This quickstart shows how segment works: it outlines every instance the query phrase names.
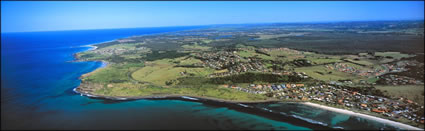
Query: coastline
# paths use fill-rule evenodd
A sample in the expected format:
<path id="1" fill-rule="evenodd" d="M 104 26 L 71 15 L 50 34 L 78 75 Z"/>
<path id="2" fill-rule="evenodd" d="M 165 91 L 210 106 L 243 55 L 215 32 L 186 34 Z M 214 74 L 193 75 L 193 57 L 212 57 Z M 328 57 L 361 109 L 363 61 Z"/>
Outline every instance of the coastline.
<path id="1" fill-rule="evenodd" d="M 233 109 L 237 109 L 242 112 L 247 112 L 251 114 L 262 116 L 276 120 L 287 122 L 286 121 L 281 118 L 274 118 L 278 116 L 269 116 L 272 114 L 274 115 L 277 114 L 270 110 L 265 110 L 265 115 L 263 110 L 255 109 L 250 106 L 244 104 L 271 103 L 283 102 L 280 100 L 267 100 L 249 101 L 227 100 L 220 99 L 211 97 L 199 96 L 186 95 L 180 94 L 181 95 L 173 94 L 160 95 L 138 96 L 112 96 L 94 95 L 84 91 L 80 90 L 82 83 L 77 87 L 72 90 L 81 95 L 96 99 L 101 99 L 119 101 L 126 101 L 146 99 L 147 100 L 179 100 L 197 102 L 205 103 L 210 104 L 227 107 Z M 412 126 L 398 122 L 378 117 L 355 112 L 343 109 L 336 108 L 309 102 L 304 102 L 296 101 L 296 103 L 304 104 L 305 105 L 315 107 L 334 112 L 341 113 L 353 116 L 367 119 L 390 125 L 397 127 L 401 129 L 412 130 L 425 130 L 420 128 Z M 109 66 L 108 62 L 101 59 L 102 65 L 90 72 L 83 74 L 79 77 L 81 79 L 85 77 L 89 76 L 94 73 L 105 67 Z M 109 41 L 104 42 L 81 46 L 84 47 L 92 47 L 84 51 L 89 51 L 96 50 L 98 47 L 94 45 L 105 43 Z M 323 129 L 323 125 L 310 123 L 308 124 L 313 124 L 308 127 L 317 127 Z M 297 118 L 291 118 L 293 119 L 297 119 L 297 122 L 288 122 L 289 123 L 296 123 L 304 120 Z M 82 61 L 77 59 L 76 59 L 75 62 Z M 238 107 L 232 107 L 236 105 Z M 331 129 L 331 127 L 326 127 Z"/>
<path id="2" fill-rule="evenodd" d="M 122 101 L 145 100 L 178 100 L 196 102 L 218 106 L 223 107 L 227 107 L 231 109 L 235 109 L 239 111 L 262 116 L 275 120 L 281 121 L 288 122 L 276 117 L 290 117 L 287 116 L 275 115 L 279 112 L 274 112 L 271 110 L 266 109 L 260 110 L 260 108 L 254 108 L 249 104 L 272 104 L 277 103 L 283 101 L 275 100 L 248 101 L 227 100 L 217 99 L 218 98 L 205 97 L 186 95 L 158 95 L 146 96 L 126 97 L 106 96 L 98 95 L 94 95 L 87 92 L 81 92 L 78 87 L 72 90 L 82 96 L 86 96 L 95 99 L 99 99 L 117 101 Z M 394 126 L 403 130 L 425 130 L 420 128 L 398 122 L 365 114 L 353 112 L 353 111 L 346 110 L 327 106 L 309 102 L 294 102 L 297 103 L 302 104 L 307 106 L 316 107 L 321 109 L 353 116 L 375 121 L 386 124 Z M 311 123 L 311 122 L 294 117 L 289 118 L 300 120 L 294 123 L 298 123 L 300 121 L 304 121 L 317 126 L 324 126 L 323 124 Z M 327 127 L 330 129 L 336 129 L 338 128 Z M 320 127 L 318 128 L 324 128 Z"/>
<path id="3" fill-rule="evenodd" d="M 91 45 L 85 45 L 80 47 L 92 47 L 89 49 L 85 51 L 89 51 L 94 50 L 98 48 L 97 46 L 94 46 L 94 44 L 89 44 Z"/>
<path id="4" fill-rule="evenodd" d="M 87 96 L 87 97 L 103 99 L 112 100 L 118 100 L 125 101 L 132 100 L 151 99 L 171 99 L 180 98 L 193 101 L 205 100 L 210 101 L 222 102 L 236 104 L 247 104 L 266 103 L 270 103 L 283 102 L 279 100 L 266 100 L 250 101 L 230 100 L 226 100 L 215 98 L 203 96 L 196 96 L 185 94 L 186 95 L 180 94 L 173 94 L 159 95 L 139 96 L 111 96 L 95 95 L 88 92 L 81 91 L 80 86 L 79 86 L 75 88 L 74 87 L 74 92 L 75 92 L 83 96 Z"/>
<path id="5" fill-rule="evenodd" d="M 158 95 L 154 96 L 132 97 L 115 97 L 107 96 L 93 95 L 89 93 L 80 92 L 78 88 L 74 88 L 74 92 L 78 93 L 82 96 L 86 96 L 93 99 L 99 99 L 111 102 L 121 102 L 137 100 L 179 100 L 184 101 L 197 102 L 211 106 L 218 107 L 223 107 L 241 112 L 259 116 L 278 121 L 284 122 L 295 125 L 309 128 L 317 130 L 335 130 L 336 128 L 329 127 L 325 125 L 311 122 L 291 116 L 285 115 L 279 112 L 274 112 L 271 110 L 264 108 L 263 109 L 254 107 L 251 104 L 263 103 L 270 104 L 281 102 L 281 101 L 268 100 L 262 101 L 254 101 L 256 102 L 248 101 L 241 101 L 223 100 L 214 98 L 206 97 L 200 97 L 184 95 Z"/>
<path id="6" fill-rule="evenodd" d="M 96 72 L 100 69 L 105 68 L 110 65 L 107 63 L 109 62 L 103 61 L 92 61 L 95 62 L 101 62 L 102 63 L 101 66 L 90 72 L 83 74 L 78 78 L 81 79 L 85 77 L 87 77 Z"/>
<path id="7" fill-rule="evenodd" d="M 330 111 L 341 113 L 349 115 L 363 118 L 371 120 L 380 122 L 386 124 L 390 125 L 406 130 L 425 130 L 423 129 L 409 125 L 394 121 L 386 119 L 381 118 L 374 116 L 364 114 L 351 111 L 337 108 L 327 106 L 319 104 L 308 102 L 303 102 L 302 104 L 313 107 L 315 107 L 323 109 Z"/>
<path id="8" fill-rule="evenodd" d="M 189 99 L 193 98 L 194 99 L 201 99 L 213 101 L 231 103 L 235 104 L 246 103 L 265 103 L 278 102 L 282 102 L 279 100 L 269 100 L 249 101 L 228 100 L 219 99 L 210 97 L 201 96 L 183 95 L 174 94 L 170 95 L 162 95 L 142 96 L 136 96 L 132 97 L 128 96 L 119 96 L 121 97 L 115 96 L 107 96 L 95 95 L 91 94 L 88 92 L 84 92 L 80 91 L 80 88 L 83 83 L 80 83 L 79 87 L 74 88 L 73 91 L 83 96 L 87 96 L 93 98 L 98 98 L 112 100 L 129 100 L 150 99 L 161 99 L 166 98 L 164 99 L 177 98 L 182 98 L 186 97 Z M 107 61 L 102 60 L 97 62 L 102 62 L 102 65 L 94 70 L 90 72 L 81 75 L 79 78 L 80 79 L 87 77 L 103 68 L 105 68 L 110 65 Z M 100 43 L 92 44 L 81 46 L 84 47 L 92 47 L 89 49 L 84 51 L 89 51 L 97 49 L 98 47 L 94 45 L 105 43 L 105 42 L 102 42 Z M 75 62 L 79 62 L 83 60 L 78 60 L 77 57 L 74 61 Z M 76 52 L 73 56 L 75 57 Z M 111 42 L 109 41 L 105 41 L 107 42 Z"/>
<path id="9" fill-rule="evenodd" d="M 109 64 L 107 61 L 102 60 L 100 61 L 92 61 L 95 62 L 100 62 L 102 63 L 101 66 L 90 72 L 83 74 L 78 78 L 81 79 L 85 77 L 89 76 L 94 73 L 98 71 L 98 70 L 102 68 L 105 68 L 110 65 Z M 106 42 L 100 42 L 102 43 L 98 43 L 86 45 L 80 46 L 83 47 L 92 47 L 87 50 L 84 51 L 90 51 L 95 50 L 99 47 L 95 46 L 97 44 L 101 44 Z M 77 53 L 73 54 L 75 60 L 71 61 L 74 62 L 80 62 L 84 60 L 80 60 L 76 58 L 76 54 L 78 54 Z M 112 42 L 110 41 L 105 41 L 108 42 Z M 112 41 L 114 41 L 113 39 Z M 84 52 L 83 50 L 82 52 Z"/>

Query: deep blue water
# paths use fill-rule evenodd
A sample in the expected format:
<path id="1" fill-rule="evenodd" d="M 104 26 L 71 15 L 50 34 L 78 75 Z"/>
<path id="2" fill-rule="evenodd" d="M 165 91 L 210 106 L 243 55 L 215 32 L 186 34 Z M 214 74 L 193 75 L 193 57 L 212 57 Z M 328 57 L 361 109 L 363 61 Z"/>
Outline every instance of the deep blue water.
<path id="1" fill-rule="evenodd" d="M 162 28 L 150 28 L 70 31 L 42 32 L 20 33 L 1 33 L 1 129 L 8 129 L 279 129 L 308 129 L 308 128 L 287 123 L 273 120 L 258 116 L 241 112 L 224 107 L 210 106 L 205 103 L 176 100 L 140 100 L 121 102 L 92 99 L 75 93 L 71 90 L 80 84 L 78 77 L 85 73 L 92 71 L 101 66 L 101 62 L 68 62 L 74 59 L 72 54 L 89 49 L 85 45 L 97 43 L 135 35 L 142 35 L 191 29 L 202 27 L 164 27 Z M 333 123 L 337 126 L 344 126 L 348 129 L 357 129 L 356 121 L 345 115 L 326 112 L 320 116 L 316 115 L 324 110 L 315 109 L 316 114 L 311 116 L 311 111 L 304 110 L 305 106 L 290 104 L 277 105 L 257 105 L 261 107 L 276 108 L 275 110 L 291 113 L 296 113 L 300 116 L 309 117 L 320 121 Z M 361 122 L 357 122 L 357 124 L 364 124 Z M 371 126 L 371 128 L 379 128 Z"/>

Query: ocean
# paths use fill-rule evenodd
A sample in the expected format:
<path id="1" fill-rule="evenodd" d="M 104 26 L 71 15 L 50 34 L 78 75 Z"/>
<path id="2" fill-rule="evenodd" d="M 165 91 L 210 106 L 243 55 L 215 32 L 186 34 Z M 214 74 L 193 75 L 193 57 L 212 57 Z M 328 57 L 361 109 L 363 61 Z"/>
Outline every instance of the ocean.
<path id="1" fill-rule="evenodd" d="M 256 129 L 273 130 L 292 129 L 311 130 L 310 123 L 332 127 L 341 127 L 345 129 L 394 129 L 393 127 L 376 122 L 306 106 L 294 103 L 258 104 L 254 106 L 260 110 L 265 108 L 281 113 L 273 114 L 273 118 L 246 111 L 242 108 L 237 109 L 218 105 L 200 101 L 176 99 L 117 101 L 88 98 L 72 91 L 82 82 L 78 79 L 82 74 L 90 72 L 102 66 L 102 62 L 72 62 L 74 53 L 90 49 L 86 45 L 103 42 L 125 37 L 177 31 L 200 28 L 204 26 L 188 26 L 186 27 L 169 27 L 147 28 L 97 30 L 63 31 L 12 33 L 1 33 L 1 129 Z M 301 121 L 296 123 L 291 121 Z M 285 120 L 278 120 L 280 118 Z"/>

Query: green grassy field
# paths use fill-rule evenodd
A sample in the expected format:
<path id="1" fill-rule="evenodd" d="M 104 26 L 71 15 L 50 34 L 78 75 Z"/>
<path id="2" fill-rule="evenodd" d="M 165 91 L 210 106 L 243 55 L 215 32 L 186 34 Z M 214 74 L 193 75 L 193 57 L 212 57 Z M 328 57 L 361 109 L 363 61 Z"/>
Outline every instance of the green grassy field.
<path id="1" fill-rule="evenodd" d="M 92 60 L 96 60 L 103 59 L 109 56 L 105 55 L 101 55 L 93 52 L 87 51 L 85 52 L 81 52 L 76 54 L 76 57 L 81 59 Z"/>
<path id="2" fill-rule="evenodd" d="M 126 72 L 128 71 L 125 69 L 121 70 L 113 67 L 105 67 L 107 68 L 103 68 L 99 69 L 92 73 L 91 74 L 90 76 L 83 79 L 85 81 L 87 81 L 99 83 L 111 83 L 115 81 L 128 81 L 128 78 Z"/>
<path id="3" fill-rule="evenodd" d="M 340 62 L 343 64 L 347 65 L 351 67 L 353 67 L 359 70 L 369 70 L 372 68 L 368 67 L 362 66 L 355 64 L 347 62 Z"/>
<path id="4" fill-rule="evenodd" d="M 299 68 L 295 68 L 295 71 L 298 72 L 304 72 L 309 76 L 315 79 L 326 81 L 333 81 L 349 79 L 354 80 L 352 81 L 357 82 L 361 79 L 363 79 L 364 78 L 360 77 L 347 73 L 334 70 L 327 69 L 326 67 L 322 65 L 320 65 L 316 66 L 304 67 Z M 329 72 L 333 72 L 331 74 L 327 73 Z M 320 74 L 320 73 L 324 73 L 322 74 L 324 75 Z M 316 72 L 321 72 L 319 73 Z"/>
<path id="5" fill-rule="evenodd" d="M 399 52 L 375 52 L 375 56 L 384 56 L 382 57 L 388 56 L 393 57 L 395 59 L 399 59 L 407 57 L 411 57 L 411 55 L 405 54 L 403 54 Z"/>
<path id="6" fill-rule="evenodd" d="M 275 59 L 282 61 L 290 61 L 300 58 L 304 58 L 304 55 L 303 54 L 299 54 L 294 52 L 290 52 L 277 50 L 273 50 L 268 52 L 271 56 L 272 57 Z M 283 58 L 278 56 L 286 56 Z M 272 58 L 271 60 L 273 60 Z"/>
<path id="7" fill-rule="evenodd" d="M 366 83 L 376 83 L 377 80 L 378 82 L 379 78 L 373 77 L 372 78 L 368 78 L 366 81 L 368 82 Z"/>
<path id="8" fill-rule="evenodd" d="M 213 41 L 214 40 L 202 40 L 202 42 L 207 44 Z"/>
<path id="9" fill-rule="evenodd" d="M 327 63 L 338 62 L 342 61 L 338 58 L 336 57 L 322 58 L 321 56 L 321 58 L 309 56 L 310 57 L 308 57 L 304 59 L 309 60 L 312 62 L 310 63 L 317 64 L 322 64 Z"/>
<path id="10" fill-rule="evenodd" d="M 182 47 L 186 49 L 199 50 L 207 50 L 211 48 L 212 47 L 205 46 L 201 46 L 196 43 L 193 45 L 183 45 Z"/>
<path id="11" fill-rule="evenodd" d="M 256 57 L 266 60 L 275 60 L 275 57 L 269 56 L 262 54 L 257 54 L 259 53 L 255 54 L 258 56 Z"/>
<path id="12" fill-rule="evenodd" d="M 251 94 L 239 91 L 232 89 L 220 87 L 217 85 L 204 85 L 197 87 L 192 87 L 188 88 L 184 87 L 170 87 L 166 88 L 154 86 L 138 85 L 133 84 L 129 83 L 117 83 L 113 84 L 109 84 L 109 86 L 105 86 L 93 92 L 97 95 L 116 96 L 140 96 L 163 95 L 187 95 L 205 97 L 209 97 L 227 100 L 243 100 L 247 101 L 254 100 L 266 100 L 267 98 L 266 96 L 260 95 Z"/>
<path id="13" fill-rule="evenodd" d="M 194 57 L 190 57 L 186 59 L 185 58 L 187 57 L 181 57 L 179 58 L 173 59 L 173 62 L 178 62 L 180 66 L 181 65 L 190 65 L 198 63 L 198 64 L 201 63 L 202 63 L 202 61 L 198 59 L 192 58 Z"/>
<path id="14" fill-rule="evenodd" d="M 378 86 L 374 86 L 378 89 L 385 91 L 387 91 L 387 94 L 394 97 L 404 97 L 419 103 L 419 104 L 424 105 L 424 85 L 406 85 L 388 86 L 384 86 L 380 85 Z"/>
<path id="15" fill-rule="evenodd" d="M 126 82 L 131 81 L 131 78 L 129 78 L 128 73 L 138 68 L 143 67 L 143 63 L 132 63 L 130 64 L 110 65 L 106 66 L 108 67 L 97 69 L 96 71 L 89 73 L 91 74 L 87 77 L 85 77 L 81 80 L 86 81 L 98 83 L 115 83 Z"/>
<path id="16" fill-rule="evenodd" d="M 255 51 L 251 50 L 241 50 L 243 51 L 238 51 L 237 54 L 238 55 L 242 57 L 251 57 L 255 56 L 256 52 L 255 54 Z"/>
<path id="17" fill-rule="evenodd" d="M 275 58 L 276 57 L 270 56 L 269 56 L 262 54 L 257 53 L 253 50 L 249 50 L 245 49 L 245 50 L 238 51 L 236 54 L 242 57 L 256 57 L 267 60 L 274 60 Z"/>
<path id="18" fill-rule="evenodd" d="M 177 64 L 172 63 L 173 59 L 160 59 L 162 60 L 158 60 L 151 62 L 147 63 L 146 66 L 136 71 L 132 74 L 130 75 L 136 80 L 146 82 L 150 82 L 157 85 L 161 85 L 161 86 L 165 85 L 165 82 L 170 80 L 174 80 L 180 77 L 184 77 L 185 76 L 180 73 L 186 71 L 188 75 L 189 74 L 193 74 L 196 76 L 202 76 L 204 77 L 209 74 L 214 72 L 214 70 L 209 68 L 191 68 L 177 67 L 173 67 Z"/>

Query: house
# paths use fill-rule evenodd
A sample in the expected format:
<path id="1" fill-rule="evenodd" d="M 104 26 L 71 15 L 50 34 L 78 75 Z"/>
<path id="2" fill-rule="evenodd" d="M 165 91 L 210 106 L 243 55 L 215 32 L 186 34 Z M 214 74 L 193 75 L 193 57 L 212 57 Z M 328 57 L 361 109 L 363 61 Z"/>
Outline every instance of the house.
<path id="1" fill-rule="evenodd" d="M 380 113 L 384 113 L 385 111 L 374 108 L 373 110 L 372 108 L 372 112 Z"/>
<path id="2" fill-rule="evenodd" d="M 338 102 L 339 104 L 343 104 L 343 99 L 339 99 Z"/>
<path id="3" fill-rule="evenodd" d="M 303 87 L 305 85 L 303 84 L 296 84 L 296 87 Z"/>
<path id="4" fill-rule="evenodd" d="M 255 86 L 259 89 L 263 89 L 261 88 L 264 86 L 260 85 Z"/>
<path id="5" fill-rule="evenodd" d="M 291 88 L 291 85 L 290 84 L 286 84 L 287 89 L 288 88 Z"/>

